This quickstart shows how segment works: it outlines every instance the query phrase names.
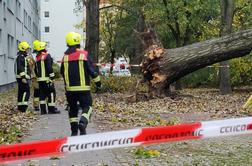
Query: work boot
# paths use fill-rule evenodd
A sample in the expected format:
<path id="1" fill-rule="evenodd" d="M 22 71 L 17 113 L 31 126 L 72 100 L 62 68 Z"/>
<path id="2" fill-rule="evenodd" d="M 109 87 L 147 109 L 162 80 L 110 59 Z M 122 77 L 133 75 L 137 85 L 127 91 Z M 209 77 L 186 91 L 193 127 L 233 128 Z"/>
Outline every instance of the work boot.
<path id="1" fill-rule="evenodd" d="M 41 115 L 47 114 L 47 111 L 45 110 L 41 110 Z"/>
<path id="2" fill-rule="evenodd" d="M 25 106 L 20 106 L 19 109 L 19 111 L 23 113 L 26 112 L 27 107 Z"/>
<path id="3" fill-rule="evenodd" d="M 80 132 L 80 135 L 86 135 L 86 127 L 88 126 L 82 123 L 79 123 L 78 128 Z"/>
<path id="4" fill-rule="evenodd" d="M 70 109 L 69 103 L 68 105 L 67 103 L 65 110 L 65 111 L 69 111 Z"/>
<path id="5" fill-rule="evenodd" d="M 77 136 L 78 134 L 78 123 L 76 122 L 72 122 L 71 124 L 70 122 L 71 128 L 71 136 Z"/>
<path id="6" fill-rule="evenodd" d="M 41 115 L 47 114 L 46 107 L 46 105 L 42 104 L 41 106 L 40 104 Z"/>
<path id="7" fill-rule="evenodd" d="M 34 109 L 36 112 L 39 111 L 39 107 L 35 107 Z"/>

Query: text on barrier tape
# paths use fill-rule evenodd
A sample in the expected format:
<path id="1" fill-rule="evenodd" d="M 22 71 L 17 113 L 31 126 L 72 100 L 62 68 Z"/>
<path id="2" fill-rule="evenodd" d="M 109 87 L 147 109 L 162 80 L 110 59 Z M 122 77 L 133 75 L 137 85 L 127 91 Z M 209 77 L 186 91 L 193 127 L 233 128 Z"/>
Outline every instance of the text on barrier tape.
<path id="1" fill-rule="evenodd" d="M 45 157 L 65 155 L 65 154 L 72 153 L 95 150 L 104 149 L 120 148 L 124 147 L 137 146 L 144 144 L 152 144 L 164 142 L 179 141 L 193 139 L 199 139 L 215 137 L 228 136 L 234 135 L 247 134 L 252 133 L 252 117 L 247 117 L 245 118 L 241 118 L 224 120 L 210 121 L 187 124 L 183 124 L 171 126 L 159 127 L 151 127 L 136 129 L 109 132 L 86 135 L 82 136 L 70 137 L 66 137 L 61 139 L 57 139 L 45 141 L 39 141 L 31 142 L 9 145 L 4 145 L 0 146 L 0 163 L 9 162 L 11 161 L 28 159 L 40 157 Z"/>

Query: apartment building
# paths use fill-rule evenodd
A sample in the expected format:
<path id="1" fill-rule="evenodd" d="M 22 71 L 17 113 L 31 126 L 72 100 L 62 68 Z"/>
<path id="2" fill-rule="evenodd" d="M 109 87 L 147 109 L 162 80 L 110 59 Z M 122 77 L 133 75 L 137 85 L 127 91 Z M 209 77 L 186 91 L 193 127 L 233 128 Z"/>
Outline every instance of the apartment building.
<path id="1" fill-rule="evenodd" d="M 80 33 L 84 33 L 82 29 L 77 29 L 76 30 L 75 25 L 80 24 L 83 20 L 83 12 L 76 14 L 74 11 L 75 7 L 75 1 L 77 0 L 41 0 L 41 40 L 47 42 L 48 50 L 55 61 L 60 61 L 62 58 L 66 49 L 67 49 L 65 39 L 66 34 L 71 31 L 75 31 Z"/>
<path id="2" fill-rule="evenodd" d="M 14 70 L 14 66 L 17 50 L 18 43 L 24 40 L 26 40 L 30 45 L 34 39 L 40 39 L 40 7 L 39 0 L 0 0 L 0 91 L 5 89 L 14 85 L 16 81 L 15 76 Z"/>

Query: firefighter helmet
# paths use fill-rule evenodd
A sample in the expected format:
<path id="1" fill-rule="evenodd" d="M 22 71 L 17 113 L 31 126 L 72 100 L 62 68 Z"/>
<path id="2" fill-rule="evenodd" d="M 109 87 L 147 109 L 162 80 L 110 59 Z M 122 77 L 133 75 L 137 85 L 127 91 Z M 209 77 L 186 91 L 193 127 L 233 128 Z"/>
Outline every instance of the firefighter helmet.
<path id="1" fill-rule="evenodd" d="M 38 46 L 37 47 L 36 51 L 41 51 L 46 49 L 47 43 L 45 42 L 39 42 Z"/>
<path id="2" fill-rule="evenodd" d="M 39 47 L 40 41 L 38 40 L 34 40 L 33 43 L 33 50 L 36 50 L 37 52 L 38 45 Z"/>
<path id="3" fill-rule="evenodd" d="M 79 33 L 73 32 L 71 32 L 67 34 L 66 37 L 66 42 L 68 46 L 70 46 L 79 45 L 81 41 L 81 35 Z"/>
<path id="4" fill-rule="evenodd" d="M 19 43 L 18 48 L 19 51 L 25 51 L 30 48 L 30 46 L 26 41 L 22 41 L 24 42 Z"/>

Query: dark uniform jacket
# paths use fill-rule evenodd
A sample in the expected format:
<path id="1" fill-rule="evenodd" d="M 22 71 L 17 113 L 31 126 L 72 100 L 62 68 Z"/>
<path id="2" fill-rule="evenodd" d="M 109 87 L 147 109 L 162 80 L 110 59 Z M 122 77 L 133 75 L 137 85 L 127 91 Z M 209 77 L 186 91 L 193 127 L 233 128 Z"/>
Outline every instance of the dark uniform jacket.
<path id="1" fill-rule="evenodd" d="M 40 51 L 36 57 L 36 68 L 35 72 L 36 72 L 37 81 L 49 81 L 49 80 L 54 78 L 55 75 L 53 71 L 52 64 L 52 60 L 51 55 L 44 51 L 41 52 Z"/>
<path id="2" fill-rule="evenodd" d="M 31 76 L 31 72 L 29 66 L 27 56 L 24 52 L 18 52 L 15 66 L 16 70 L 16 78 L 19 79 L 25 78 L 26 79 L 30 79 Z"/>
<path id="3" fill-rule="evenodd" d="M 100 81 L 100 78 L 98 74 L 94 69 L 92 65 L 91 61 L 88 56 L 88 52 L 74 47 L 70 47 L 65 53 L 65 54 L 62 60 L 61 69 L 61 75 L 63 76 L 65 83 L 67 92 L 68 91 L 90 91 L 90 76 L 96 83 Z"/>

